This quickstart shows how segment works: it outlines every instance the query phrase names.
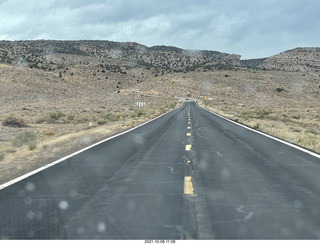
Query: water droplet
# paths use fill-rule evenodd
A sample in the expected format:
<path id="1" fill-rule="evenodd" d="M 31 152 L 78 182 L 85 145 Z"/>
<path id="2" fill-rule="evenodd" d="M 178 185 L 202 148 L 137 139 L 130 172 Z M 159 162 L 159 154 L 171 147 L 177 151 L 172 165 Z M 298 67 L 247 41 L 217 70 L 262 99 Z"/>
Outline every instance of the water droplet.
<path id="1" fill-rule="evenodd" d="M 106 228 L 105 223 L 101 222 L 98 224 L 98 232 L 102 232 L 101 233 L 106 231 Z"/>
<path id="2" fill-rule="evenodd" d="M 222 169 L 221 173 L 222 177 L 222 178 L 227 179 L 230 177 L 230 173 L 229 169 L 226 168 Z"/>
<path id="3" fill-rule="evenodd" d="M 255 94 L 256 92 L 256 90 L 254 86 L 250 84 L 246 84 L 244 87 L 245 95 L 247 96 L 251 96 Z"/>
<path id="4" fill-rule="evenodd" d="M 87 145 L 91 144 L 92 142 L 92 137 L 89 135 L 84 135 L 82 139 L 82 144 Z"/>
<path id="5" fill-rule="evenodd" d="M 25 195 L 25 190 L 19 190 L 17 194 L 18 194 L 19 197 L 25 197 L 26 193 Z"/>
<path id="6" fill-rule="evenodd" d="M 71 198 L 75 198 L 77 195 L 77 191 L 75 190 L 70 190 L 70 193 L 69 194 Z"/>
<path id="7" fill-rule="evenodd" d="M 29 196 L 24 199 L 25 204 L 30 205 L 32 204 L 32 198 Z"/>
<path id="8" fill-rule="evenodd" d="M 39 220 L 40 220 L 44 217 L 43 216 L 42 212 L 39 211 L 35 213 L 35 217 Z"/>
<path id="9" fill-rule="evenodd" d="M 264 96 L 263 96 L 259 98 L 259 103 L 260 107 L 265 108 L 267 108 L 269 106 L 270 102 L 268 97 Z"/>
<path id="10" fill-rule="evenodd" d="M 78 227 L 77 229 L 77 233 L 80 234 L 84 234 L 85 230 L 84 227 Z"/>
<path id="11" fill-rule="evenodd" d="M 35 215 L 32 211 L 28 211 L 27 214 L 27 218 L 31 220 L 33 220 L 35 216 Z"/>
<path id="12" fill-rule="evenodd" d="M 199 168 L 200 166 L 200 168 L 205 170 L 208 166 L 208 163 L 205 161 L 200 161 Z"/>
<path id="13" fill-rule="evenodd" d="M 32 230 L 28 232 L 28 236 L 31 238 L 33 238 L 35 233 L 34 232 L 33 230 Z"/>
<path id="14" fill-rule="evenodd" d="M 37 99 L 40 104 L 46 104 L 47 103 L 47 99 L 46 96 L 42 95 L 38 95 Z"/>
<path id="15" fill-rule="evenodd" d="M 26 187 L 26 190 L 30 191 L 34 191 L 35 187 L 34 183 L 30 182 L 27 183 L 25 189 Z"/>
<path id="16" fill-rule="evenodd" d="M 294 207 L 297 208 L 302 208 L 303 206 L 303 205 L 299 200 L 295 200 L 294 203 Z"/>
<path id="17" fill-rule="evenodd" d="M 59 208 L 63 210 L 64 210 L 68 209 L 69 205 L 67 201 L 60 201 L 59 204 Z"/>
<path id="18" fill-rule="evenodd" d="M 296 82 L 292 85 L 292 89 L 295 94 L 299 95 L 303 93 L 304 91 L 304 82 L 302 82 L 298 81 L 300 82 Z"/>
<path id="19" fill-rule="evenodd" d="M 139 134 L 138 134 L 134 136 L 134 143 L 137 145 L 143 145 L 145 142 L 145 140 L 143 136 Z"/>
<path id="20" fill-rule="evenodd" d="M 127 209 L 132 211 L 133 210 L 135 209 L 135 204 L 132 202 L 128 202 L 127 205 Z"/>
<path id="21" fill-rule="evenodd" d="M 59 222 L 59 221 L 58 217 L 53 217 L 50 221 L 50 223 L 54 224 L 58 224 Z"/>

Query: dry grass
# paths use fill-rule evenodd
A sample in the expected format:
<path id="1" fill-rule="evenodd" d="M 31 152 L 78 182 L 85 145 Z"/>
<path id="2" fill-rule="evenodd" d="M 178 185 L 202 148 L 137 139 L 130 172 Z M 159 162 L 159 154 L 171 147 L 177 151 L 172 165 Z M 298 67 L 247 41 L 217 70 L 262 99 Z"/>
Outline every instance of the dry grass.
<path id="1" fill-rule="evenodd" d="M 29 171 L 33 170 L 73 152 L 103 139 L 107 137 L 135 126 L 160 115 L 180 105 L 175 102 L 167 102 L 156 108 L 147 107 L 133 110 L 118 112 L 109 112 L 103 113 L 89 112 L 73 115 L 54 110 L 43 115 L 38 115 L 38 119 L 32 118 L 28 118 L 28 128 L 15 128 L 4 126 L 2 133 L 8 130 L 10 136 L 4 137 L 0 144 L 1 148 L 0 155 L 0 167 L 3 173 L 0 176 L 0 184 Z M 45 119 L 39 121 L 39 117 Z"/>
<path id="2" fill-rule="evenodd" d="M 30 149 L 32 148 L 34 149 L 36 145 L 37 134 L 35 132 L 31 131 L 24 131 L 17 133 L 17 134 L 13 141 L 13 145 L 16 147 L 21 147 L 24 145 L 28 145 Z"/>
<path id="3" fill-rule="evenodd" d="M 265 109 L 254 109 L 250 110 L 241 108 L 233 108 L 232 110 L 220 107 L 214 106 L 214 104 L 209 102 L 200 101 L 198 102 L 208 109 L 216 113 L 228 118 L 246 125 L 254 129 L 267 133 L 276 137 L 314 151 L 320 153 L 320 123 L 315 118 L 311 119 L 304 116 L 298 116 L 295 114 L 275 112 Z"/>
<path id="4" fill-rule="evenodd" d="M 318 73 L 314 72 L 295 72 L 273 71 L 251 70 L 243 70 L 239 69 L 238 71 L 220 71 L 208 73 L 204 75 L 199 85 L 203 88 L 198 90 L 196 94 L 213 98 L 212 102 L 197 97 L 201 103 L 209 109 L 223 116 L 250 126 L 254 128 L 320 153 L 319 143 L 320 139 L 320 78 Z M 224 77 L 226 73 L 229 77 Z"/>

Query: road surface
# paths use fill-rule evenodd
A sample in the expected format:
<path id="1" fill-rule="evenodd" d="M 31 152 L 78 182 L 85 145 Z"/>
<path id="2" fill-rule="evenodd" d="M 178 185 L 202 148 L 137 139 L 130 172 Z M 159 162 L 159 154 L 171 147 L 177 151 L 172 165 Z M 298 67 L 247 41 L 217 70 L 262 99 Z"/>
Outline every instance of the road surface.
<path id="1" fill-rule="evenodd" d="M 161 117 L 131 131 L 104 142 L 0 190 L 0 239 L 245 239 L 320 239 L 320 158 L 304 152 L 225 120 L 199 107 L 193 102 L 185 102 L 181 107 Z"/>

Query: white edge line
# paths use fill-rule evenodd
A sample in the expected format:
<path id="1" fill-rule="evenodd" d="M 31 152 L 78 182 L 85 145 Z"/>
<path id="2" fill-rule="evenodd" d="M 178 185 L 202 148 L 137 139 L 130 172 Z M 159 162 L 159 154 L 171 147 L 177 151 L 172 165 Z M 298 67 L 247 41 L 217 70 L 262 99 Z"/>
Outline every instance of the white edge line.
<path id="1" fill-rule="evenodd" d="M 145 122 L 144 123 L 132 128 L 118 134 L 112 136 L 105 139 L 80 150 L 73 153 L 53 162 L 46 165 L 30 172 L 14 179 L 8 182 L 1 185 L 0 186 L 0 190 L 1 190 L 14 184 L 31 176 L 46 169 L 51 167 L 68 159 L 74 156 L 94 147 L 105 142 L 132 131 L 140 127 L 158 119 L 182 107 L 184 103 L 184 101 L 181 106 L 177 108 L 167 112 L 155 118 Z"/>
<path id="2" fill-rule="evenodd" d="M 241 124 L 229 119 L 224 117 L 209 110 L 203 107 L 199 106 L 197 102 L 196 101 L 196 105 L 201 108 L 221 118 L 237 125 L 247 129 L 256 133 L 260 134 L 277 141 L 287 145 L 304 152 L 313 156 L 317 158 L 320 158 L 320 155 L 316 153 L 299 146 L 288 142 L 286 141 L 275 137 L 260 131 L 255 130 L 252 128 L 251 128 L 248 126 Z"/>

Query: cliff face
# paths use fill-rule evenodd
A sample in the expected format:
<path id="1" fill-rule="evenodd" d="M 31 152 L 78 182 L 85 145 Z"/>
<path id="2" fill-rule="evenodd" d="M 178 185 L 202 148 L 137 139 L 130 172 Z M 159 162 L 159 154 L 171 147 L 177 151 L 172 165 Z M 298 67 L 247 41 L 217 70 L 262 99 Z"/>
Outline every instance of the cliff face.
<path id="1" fill-rule="evenodd" d="M 320 48 L 297 48 L 295 49 L 286 51 L 277 55 L 272 56 L 263 61 L 258 67 L 268 69 L 272 69 L 288 71 L 320 71 Z"/>

